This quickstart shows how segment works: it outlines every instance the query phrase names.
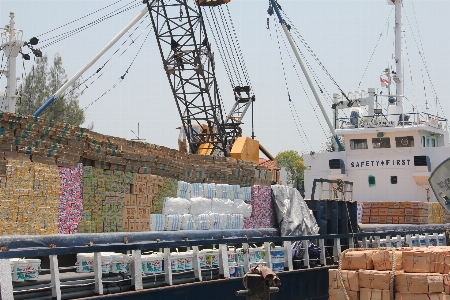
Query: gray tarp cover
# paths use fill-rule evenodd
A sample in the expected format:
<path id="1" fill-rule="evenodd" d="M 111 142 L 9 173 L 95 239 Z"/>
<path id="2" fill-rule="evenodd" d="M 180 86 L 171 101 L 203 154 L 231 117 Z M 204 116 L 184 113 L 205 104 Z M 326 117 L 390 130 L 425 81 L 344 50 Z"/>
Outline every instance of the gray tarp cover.
<path id="1" fill-rule="evenodd" d="M 298 190 L 287 186 L 277 185 L 273 185 L 272 189 L 274 196 L 274 201 L 276 214 L 281 236 L 291 236 L 314 235 L 318 233 L 319 229 L 316 220 Z"/>

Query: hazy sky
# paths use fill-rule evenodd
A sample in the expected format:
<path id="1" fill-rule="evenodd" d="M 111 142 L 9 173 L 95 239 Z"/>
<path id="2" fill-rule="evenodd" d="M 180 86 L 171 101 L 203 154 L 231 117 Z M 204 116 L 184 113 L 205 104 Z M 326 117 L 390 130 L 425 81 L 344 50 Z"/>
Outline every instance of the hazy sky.
<path id="1" fill-rule="evenodd" d="M 256 97 L 254 116 L 256 138 L 275 156 L 279 151 L 293 149 L 301 152 L 318 151 L 323 148 L 328 130 L 302 75 L 298 78 L 283 40 L 277 38 L 273 17 L 270 21 L 270 30 L 266 29 L 268 0 L 232 0 L 229 6 Z M 279 0 L 280 5 L 314 52 L 343 91 L 350 92 L 371 87 L 380 88 L 379 74 L 388 66 L 392 65 L 394 13 L 384 0 L 333 1 L 319 0 Z M 122 82 L 86 110 L 86 123 L 94 122 L 94 130 L 102 133 L 132 139 L 140 122 L 140 136 L 149 142 L 175 148 L 180 120 L 162 64 L 154 34 L 151 32 L 135 62 Z M 450 0 L 404 0 L 404 22 L 405 37 L 403 51 L 405 66 L 405 79 L 406 111 L 411 111 L 411 102 L 421 111 L 425 110 L 425 99 L 430 103 L 430 113 L 447 116 L 450 106 L 447 96 L 450 79 L 450 38 Z M 38 47 L 46 46 L 48 38 L 85 25 L 131 2 L 138 4 L 143 1 L 63 0 L 0 0 L 0 23 L 2 27 L 9 22 L 9 12 L 15 12 L 16 28 L 24 30 L 24 41 L 38 35 L 40 40 Z M 140 5 L 59 42 L 41 49 L 51 59 L 57 52 L 61 54 L 68 78 L 72 76 L 144 7 Z M 135 32 L 133 38 L 141 34 L 130 47 L 130 38 L 121 46 L 126 36 L 89 70 L 83 78 L 88 77 L 112 56 L 102 77 L 89 86 L 80 99 L 81 107 L 87 106 L 109 89 L 127 69 L 151 27 L 145 28 L 151 21 L 147 18 Z M 330 98 L 338 89 L 312 58 L 307 57 L 325 93 L 320 95 L 328 112 L 331 117 Z M 233 101 L 230 84 L 219 55 L 216 54 L 217 75 L 226 113 L 231 108 Z M 278 45 L 279 39 L 292 103 L 289 104 Z M 113 3 L 114 4 L 90 16 L 49 33 L 45 33 Z M 21 58 L 18 62 L 18 76 L 29 71 L 32 61 L 25 61 L 25 70 Z M 251 136 L 251 115 L 246 115 L 243 135 Z M 3 76 L 0 80 L 0 89 L 6 85 Z M 224 50 L 214 46 L 215 52 Z M 440 103 L 436 109 L 436 96 Z M 111 55 L 120 47 L 119 53 Z M 123 55 L 118 55 L 128 48 Z"/>

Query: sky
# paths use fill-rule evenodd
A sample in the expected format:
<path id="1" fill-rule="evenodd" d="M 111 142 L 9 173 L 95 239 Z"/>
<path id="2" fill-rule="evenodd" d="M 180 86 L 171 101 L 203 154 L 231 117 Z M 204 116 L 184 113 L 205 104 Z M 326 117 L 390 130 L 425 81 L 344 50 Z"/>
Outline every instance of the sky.
<path id="1" fill-rule="evenodd" d="M 308 63 L 308 69 L 314 72 L 313 82 L 320 95 L 328 115 L 332 118 L 331 101 L 332 95 L 341 89 L 352 97 L 358 91 L 373 87 L 380 91 L 380 75 L 385 68 L 393 64 L 393 40 L 394 12 L 385 0 L 313 0 L 278 0 L 292 27 L 291 31 Z M 254 109 L 254 125 L 256 138 L 273 155 L 285 150 L 295 150 L 302 154 L 324 149 L 329 131 L 302 73 L 293 59 L 293 54 L 271 16 L 267 29 L 267 16 L 268 0 L 233 0 L 227 5 L 231 13 L 242 53 L 256 98 Z M 147 17 L 140 26 L 131 28 L 133 42 L 127 34 L 101 58 L 82 78 L 87 78 L 109 59 L 102 76 L 89 85 L 79 100 L 81 107 L 86 107 L 86 126 L 93 122 L 95 131 L 105 134 L 130 139 L 135 138 L 140 123 L 139 137 L 151 143 L 177 149 L 178 128 L 181 123 L 160 56 L 154 34 L 151 30 L 150 21 Z M 130 0 L 111 1 L 97 0 L 0 0 L 0 23 L 2 27 L 9 22 L 9 12 L 15 12 L 15 28 L 23 30 L 24 41 L 36 36 L 41 40 L 37 46 L 52 59 L 57 52 L 61 55 L 66 73 L 69 79 L 97 53 L 144 8 L 142 1 Z M 403 53 L 405 80 L 406 111 L 418 110 L 425 111 L 425 100 L 429 103 L 429 113 L 447 116 L 450 108 L 450 102 L 446 99 L 450 80 L 450 38 L 450 0 L 404 0 L 403 26 L 404 30 Z M 136 7 L 106 20 L 59 42 L 49 45 L 47 39 L 85 25 L 129 3 L 136 3 Z M 216 73 L 226 112 L 230 109 L 234 101 L 224 64 L 216 53 Z M 17 75 L 21 77 L 28 73 L 34 61 L 18 61 Z M 243 134 L 251 137 L 251 113 L 244 118 Z M 298 38 L 301 35 L 327 72 L 313 58 Z M 135 56 L 135 60 L 122 82 L 102 97 L 126 71 Z M 3 75 L 0 79 L 0 89 L 4 88 L 6 82 Z M 213 44 L 213 51 L 226 51 Z M 87 15 L 79 21 L 71 22 Z M 142 50 L 136 55 L 142 44 Z"/>

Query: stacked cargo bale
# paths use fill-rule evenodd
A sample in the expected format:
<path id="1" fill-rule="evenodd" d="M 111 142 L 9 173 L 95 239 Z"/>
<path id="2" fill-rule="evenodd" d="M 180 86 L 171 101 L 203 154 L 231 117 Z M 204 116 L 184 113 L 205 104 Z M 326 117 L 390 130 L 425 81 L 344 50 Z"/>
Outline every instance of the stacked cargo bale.
<path id="1" fill-rule="evenodd" d="M 78 233 L 78 228 L 82 215 L 83 210 L 82 195 L 82 187 L 83 169 L 82 164 L 78 164 L 76 168 L 59 167 L 60 187 L 59 207 L 58 214 L 58 233 L 63 234 L 71 234 Z M 40 176 L 36 176 L 37 180 Z"/>
<path id="2" fill-rule="evenodd" d="M 0 188 L 0 231 L 2 235 L 24 235 L 53 234 L 58 232 L 58 211 L 55 209 L 58 205 L 59 193 L 59 181 L 58 167 L 19 160 L 11 160 L 6 163 L 6 175 L 2 181 Z"/>
<path id="3" fill-rule="evenodd" d="M 275 210 L 272 199 L 272 191 L 270 187 L 262 186 L 251 186 L 251 198 L 250 202 L 252 207 L 252 212 L 250 217 L 244 219 L 244 228 L 248 229 L 263 228 L 276 228 L 276 217 Z"/>

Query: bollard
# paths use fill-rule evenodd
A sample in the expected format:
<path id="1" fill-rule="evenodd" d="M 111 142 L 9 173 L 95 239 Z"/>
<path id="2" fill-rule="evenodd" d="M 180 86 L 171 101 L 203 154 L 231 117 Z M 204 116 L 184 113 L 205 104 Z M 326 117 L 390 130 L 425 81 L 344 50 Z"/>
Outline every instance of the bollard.
<path id="1" fill-rule="evenodd" d="M 270 287 L 266 281 L 261 274 L 247 274 L 246 277 L 247 286 L 247 290 L 236 291 L 236 296 L 246 296 L 246 300 L 270 300 L 270 293 L 275 293 L 279 291 L 279 287 Z"/>

